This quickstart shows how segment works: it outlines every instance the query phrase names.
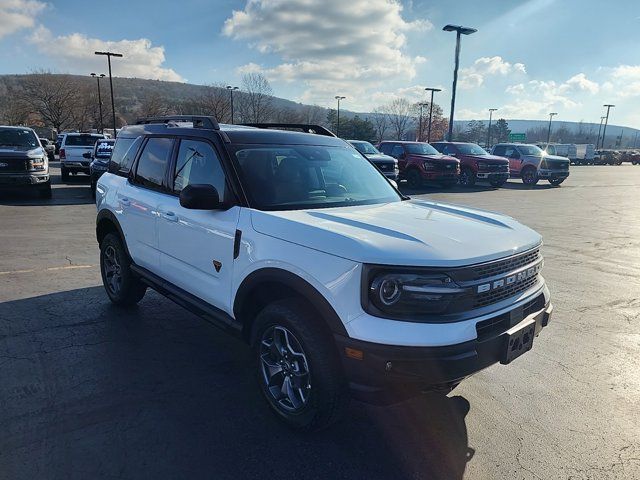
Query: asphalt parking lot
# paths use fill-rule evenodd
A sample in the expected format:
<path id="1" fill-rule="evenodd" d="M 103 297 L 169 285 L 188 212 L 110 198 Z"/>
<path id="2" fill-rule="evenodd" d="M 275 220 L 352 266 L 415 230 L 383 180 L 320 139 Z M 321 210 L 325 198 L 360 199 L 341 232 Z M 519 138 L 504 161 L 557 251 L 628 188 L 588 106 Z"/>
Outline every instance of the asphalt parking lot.
<path id="1" fill-rule="evenodd" d="M 425 396 L 386 409 L 353 402 L 345 419 L 330 429 L 311 436 L 291 433 L 271 415 L 253 380 L 249 353 L 244 345 L 222 333 L 158 294 L 149 292 L 138 308 L 125 313 L 111 306 L 101 286 L 94 230 L 95 208 L 89 195 L 88 176 L 61 185 L 57 168 L 52 200 L 41 200 L 25 195 L 0 195 L 0 479 L 69 478 L 194 478 L 504 479 L 607 479 L 640 478 L 640 208 L 640 167 L 626 166 L 572 167 L 571 177 L 558 189 L 543 182 L 531 189 L 514 180 L 498 191 L 480 186 L 469 190 L 426 190 L 412 194 L 503 212 L 538 230 L 545 238 L 545 274 L 556 306 L 553 321 L 534 342 L 533 350 L 508 366 L 495 366 L 466 381 L 447 398 Z"/>

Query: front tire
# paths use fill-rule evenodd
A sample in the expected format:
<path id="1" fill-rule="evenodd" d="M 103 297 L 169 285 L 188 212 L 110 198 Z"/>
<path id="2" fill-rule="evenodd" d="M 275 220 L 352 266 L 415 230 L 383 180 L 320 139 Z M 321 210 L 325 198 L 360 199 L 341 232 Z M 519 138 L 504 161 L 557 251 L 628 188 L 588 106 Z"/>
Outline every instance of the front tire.
<path id="1" fill-rule="evenodd" d="M 523 183 L 526 185 L 532 186 L 537 184 L 539 180 L 536 169 L 531 167 L 523 169 L 522 174 L 521 173 Z"/>
<path id="2" fill-rule="evenodd" d="M 421 187 L 423 182 L 422 177 L 420 173 L 417 169 L 410 169 L 407 173 L 407 182 L 409 187 L 413 189 L 417 189 Z"/>
<path id="3" fill-rule="evenodd" d="M 473 187 L 476 182 L 476 177 L 473 171 L 468 168 L 464 168 L 461 172 L 459 178 L 459 182 L 461 186 L 468 187 Z"/>
<path id="4" fill-rule="evenodd" d="M 550 178 L 549 183 L 554 186 L 558 186 L 564 182 L 565 178 L 560 178 L 556 179 L 551 179 Z"/>
<path id="5" fill-rule="evenodd" d="M 100 244 L 100 267 L 103 284 L 111 302 L 119 306 L 132 306 L 139 302 L 144 296 L 146 292 L 147 286 L 138 279 L 134 275 L 130 268 L 131 262 L 119 236 L 114 233 L 108 233 Z"/>
<path id="6" fill-rule="evenodd" d="M 285 299 L 270 304 L 259 313 L 254 324 L 253 344 L 258 382 L 263 395 L 278 418 L 295 430 L 316 431 L 329 426 L 338 419 L 348 401 L 346 383 L 331 336 L 315 313 L 303 301 L 295 299 Z"/>

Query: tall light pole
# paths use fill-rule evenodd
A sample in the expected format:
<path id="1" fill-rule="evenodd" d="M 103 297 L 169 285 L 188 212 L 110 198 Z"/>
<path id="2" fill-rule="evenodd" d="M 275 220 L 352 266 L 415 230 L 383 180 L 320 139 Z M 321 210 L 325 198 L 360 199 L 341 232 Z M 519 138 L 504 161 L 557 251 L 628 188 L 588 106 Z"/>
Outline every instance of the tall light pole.
<path id="1" fill-rule="evenodd" d="M 490 108 L 489 111 L 490 115 L 489 120 L 488 130 L 487 139 L 487 148 L 490 148 L 491 142 L 491 129 L 492 117 L 492 113 L 498 109 L 494 108 Z"/>
<path id="2" fill-rule="evenodd" d="M 108 66 L 110 87 L 111 101 L 112 110 L 113 130 L 113 138 L 116 138 L 117 135 L 116 130 L 116 119 L 114 98 L 113 89 L 112 76 L 111 61 L 111 57 L 118 57 L 120 58 L 124 56 L 118 53 L 108 52 L 101 52 L 97 51 L 93 53 L 97 54 L 95 55 L 107 56 L 108 60 Z"/>
<path id="3" fill-rule="evenodd" d="M 346 97 L 344 96 L 336 95 L 335 98 L 337 101 L 337 121 L 336 136 L 339 137 L 340 119 L 340 101 L 346 99 Z"/>
<path id="4" fill-rule="evenodd" d="M 608 123 L 610 108 L 615 107 L 615 105 L 609 104 L 605 104 L 604 107 L 607 107 L 607 111 L 603 130 L 602 141 L 602 148 L 604 149 L 605 138 L 606 136 L 606 130 Z"/>
<path id="5" fill-rule="evenodd" d="M 600 140 L 600 136 L 603 123 L 604 119 L 606 118 L 605 116 L 601 116 L 600 124 L 598 133 L 597 140 L 595 147 L 595 149 L 599 149 Z"/>
<path id="6" fill-rule="evenodd" d="M 417 141 L 422 141 L 423 127 L 423 107 L 424 107 L 428 105 L 427 103 L 419 103 L 420 111 L 419 122 L 419 126 L 417 138 Z"/>
<path id="7" fill-rule="evenodd" d="M 450 32 L 456 31 L 456 37 L 455 62 L 453 81 L 450 113 L 449 126 L 447 140 L 452 142 L 452 136 L 454 120 L 455 100 L 459 65 L 460 43 L 461 35 L 469 35 L 477 32 L 477 29 L 467 27 L 451 25 L 446 25 L 442 30 Z"/>
<path id="8" fill-rule="evenodd" d="M 100 78 L 106 77 L 105 76 L 105 74 L 101 74 L 97 75 L 96 73 L 91 73 L 90 76 L 96 78 L 97 82 L 98 99 L 99 107 L 99 115 L 100 133 L 103 133 L 103 121 L 102 104 L 101 95 L 100 82 Z"/>
<path id="9" fill-rule="evenodd" d="M 230 93 L 230 97 L 231 117 L 231 124 L 234 124 L 234 108 L 233 93 L 234 91 L 239 89 L 239 87 L 235 86 L 227 85 L 226 88 Z"/>
<path id="10" fill-rule="evenodd" d="M 552 112 L 550 113 L 549 114 L 549 122 L 547 140 L 547 147 L 549 144 L 550 140 L 551 124 L 553 116 L 557 115 L 557 112 Z"/>
<path id="11" fill-rule="evenodd" d="M 432 121 L 433 106 L 434 94 L 436 92 L 440 92 L 441 90 L 442 89 L 426 87 L 424 91 L 430 91 L 431 93 L 430 105 L 428 130 L 427 141 L 429 144 L 430 140 Z"/>

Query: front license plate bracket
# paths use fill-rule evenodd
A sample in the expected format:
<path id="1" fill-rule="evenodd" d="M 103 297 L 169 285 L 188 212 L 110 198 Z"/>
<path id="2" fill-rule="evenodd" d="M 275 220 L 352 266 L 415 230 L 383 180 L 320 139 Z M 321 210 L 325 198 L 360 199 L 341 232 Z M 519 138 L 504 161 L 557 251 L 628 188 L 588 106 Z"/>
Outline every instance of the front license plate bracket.
<path id="1" fill-rule="evenodd" d="M 532 319 L 523 326 L 519 325 L 506 332 L 506 337 L 505 346 L 501 362 L 503 364 L 507 364 L 517 358 L 531 349 L 535 335 L 535 328 L 536 324 L 534 319 Z"/>

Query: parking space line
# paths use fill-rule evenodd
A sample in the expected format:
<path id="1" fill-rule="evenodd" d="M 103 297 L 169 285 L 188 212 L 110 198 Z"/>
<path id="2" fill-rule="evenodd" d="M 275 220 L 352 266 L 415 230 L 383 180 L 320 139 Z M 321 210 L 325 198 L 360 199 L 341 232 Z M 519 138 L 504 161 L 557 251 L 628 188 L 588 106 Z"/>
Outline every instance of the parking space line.
<path id="1" fill-rule="evenodd" d="M 28 273 L 53 271 L 78 269 L 93 268 L 95 265 L 66 265 L 68 266 L 50 267 L 43 269 L 26 269 L 22 270 L 2 271 L 0 272 L 0 276 L 7 275 Z"/>

